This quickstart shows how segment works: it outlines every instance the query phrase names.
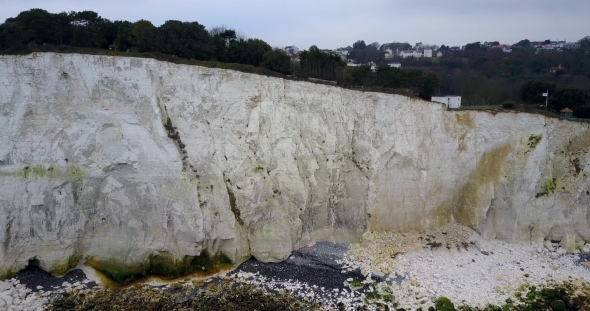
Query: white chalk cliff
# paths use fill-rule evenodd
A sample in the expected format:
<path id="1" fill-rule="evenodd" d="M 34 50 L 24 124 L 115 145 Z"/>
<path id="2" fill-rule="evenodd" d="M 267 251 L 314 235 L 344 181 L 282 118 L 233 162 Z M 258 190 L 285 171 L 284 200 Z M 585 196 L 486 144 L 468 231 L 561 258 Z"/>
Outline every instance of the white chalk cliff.
<path id="1" fill-rule="evenodd" d="M 396 95 L 364 92 L 231 71 L 167 63 L 149 59 L 68 54 L 38 53 L 24 56 L 0 56 L 0 278 L 23 268 L 33 259 L 44 269 L 60 274 L 84 257 L 99 266 L 147 269 L 159 261 L 178 263 L 201 254 L 225 254 L 234 264 L 252 255 L 263 261 L 284 261 L 292 250 L 318 240 L 355 241 L 367 230 L 423 230 L 454 220 L 473 228 L 484 236 L 514 242 L 561 238 L 566 232 L 590 240 L 590 124 L 511 112 L 447 111 L 443 105 Z"/>

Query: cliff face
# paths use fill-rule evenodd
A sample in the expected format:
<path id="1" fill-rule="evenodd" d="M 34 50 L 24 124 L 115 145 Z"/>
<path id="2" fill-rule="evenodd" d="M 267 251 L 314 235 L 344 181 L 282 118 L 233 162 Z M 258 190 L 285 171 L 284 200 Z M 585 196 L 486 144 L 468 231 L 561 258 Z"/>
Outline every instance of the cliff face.
<path id="1" fill-rule="evenodd" d="M 455 220 L 473 228 L 488 238 L 540 242 L 546 237 L 573 233 L 590 240 L 589 125 L 520 113 L 493 113 L 470 111 L 446 111 L 441 105 L 396 95 L 368 93 L 223 70 L 173 64 L 147 59 L 81 55 L 34 54 L 25 56 L 0 56 L 0 276 L 20 270 L 33 258 L 42 268 L 59 274 L 83 257 L 92 265 L 116 277 L 134 273 L 181 272 L 196 268 L 207 269 L 220 263 L 241 261 L 251 255 L 263 261 L 282 261 L 294 249 L 317 240 L 355 241 L 367 230 L 424 230 Z"/>

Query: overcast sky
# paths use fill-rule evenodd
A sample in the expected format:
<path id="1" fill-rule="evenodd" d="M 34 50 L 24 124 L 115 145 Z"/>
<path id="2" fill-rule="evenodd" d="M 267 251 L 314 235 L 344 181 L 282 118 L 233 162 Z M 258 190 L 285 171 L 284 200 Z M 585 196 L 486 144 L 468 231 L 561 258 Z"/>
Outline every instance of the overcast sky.
<path id="1" fill-rule="evenodd" d="M 515 43 L 521 39 L 540 40 L 546 39 L 576 41 L 590 34 L 590 0 L 338 0 L 140 0 L 0 0 L 0 21 L 16 16 L 19 12 L 33 8 L 41 8 L 51 12 L 91 10 L 110 20 L 128 20 L 133 22 L 142 19 L 150 20 L 157 26 L 168 20 L 196 21 L 208 27 L 226 25 L 250 37 L 263 39 L 273 46 L 295 45 L 304 50 L 314 44 L 322 48 L 334 48 L 350 45 L 361 38 L 368 44 L 375 41 L 382 43 L 397 41 L 412 43 L 421 42 L 430 44 L 461 45 L 476 41 L 499 41 L 503 43 Z"/>

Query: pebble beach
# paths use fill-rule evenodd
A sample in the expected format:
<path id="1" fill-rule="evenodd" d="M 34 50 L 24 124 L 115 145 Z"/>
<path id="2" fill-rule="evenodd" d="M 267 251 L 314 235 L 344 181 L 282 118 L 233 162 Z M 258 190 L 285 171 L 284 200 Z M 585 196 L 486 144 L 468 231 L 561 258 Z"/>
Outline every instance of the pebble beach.
<path id="1" fill-rule="evenodd" d="M 390 309 L 427 310 L 440 297 L 445 297 L 457 305 L 465 305 L 482 308 L 490 304 L 500 306 L 528 288 L 551 286 L 565 282 L 579 285 L 584 289 L 590 282 L 590 270 L 587 266 L 590 254 L 584 251 L 589 246 L 579 240 L 575 251 L 566 251 L 557 243 L 546 242 L 541 245 L 526 243 L 508 243 L 497 240 L 485 240 L 470 229 L 454 224 L 426 233 L 366 233 L 358 244 L 339 244 L 323 242 L 298 250 L 286 261 L 279 263 L 261 263 L 252 258 L 234 269 L 205 279 L 186 278 L 172 281 L 147 281 L 140 284 L 145 288 L 154 289 L 164 293 L 188 291 L 196 292 L 199 288 L 206 289 L 209 284 L 227 283 L 237 287 L 250 285 L 275 295 L 279 293 L 288 294 L 316 309 L 329 310 L 356 310 L 359 306 L 371 310 L 377 310 L 386 306 Z M 62 278 L 53 277 L 37 268 L 31 266 L 12 279 L 0 282 L 0 310 L 45 310 L 53 300 L 66 294 L 74 295 L 99 289 L 100 281 L 86 268 L 73 270 Z M 121 290 L 121 295 L 129 294 Z"/>

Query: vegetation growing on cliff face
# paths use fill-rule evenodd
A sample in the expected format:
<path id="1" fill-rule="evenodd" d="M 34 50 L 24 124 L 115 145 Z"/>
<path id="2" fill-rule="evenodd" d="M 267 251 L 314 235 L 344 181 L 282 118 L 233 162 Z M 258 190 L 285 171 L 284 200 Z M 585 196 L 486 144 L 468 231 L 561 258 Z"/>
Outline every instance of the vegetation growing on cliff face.
<path id="1" fill-rule="evenodd" d="M 542 139 L 542 135 L 531 135 L 529 138 L 527 145 L 532 149 L 536 148 L 536 147 L 541 140 Z"/>
<path id="2" fill-rule="evenodd" d="M 543 196 L 541 195 L 551 196 L 556 188 L 556 179 L 554 178 L 550 179 L 546 179 L 543 184 L 543 189 L 541 193 L 536 196 Z"/>

